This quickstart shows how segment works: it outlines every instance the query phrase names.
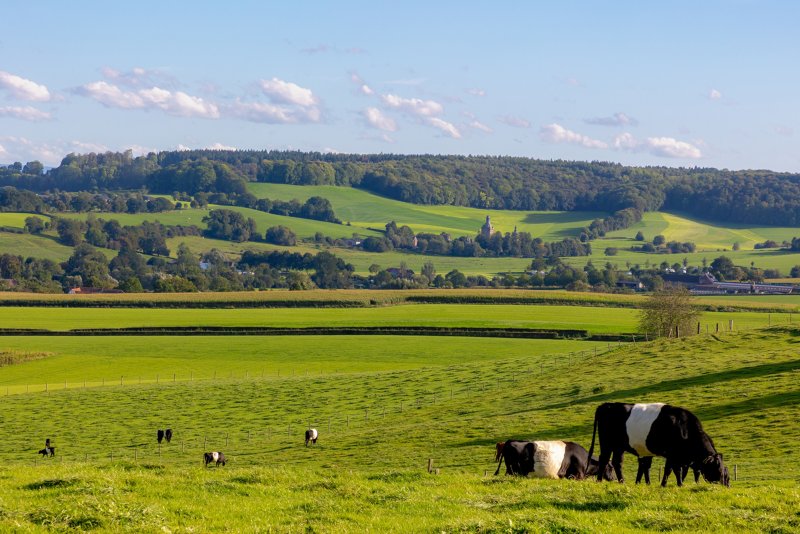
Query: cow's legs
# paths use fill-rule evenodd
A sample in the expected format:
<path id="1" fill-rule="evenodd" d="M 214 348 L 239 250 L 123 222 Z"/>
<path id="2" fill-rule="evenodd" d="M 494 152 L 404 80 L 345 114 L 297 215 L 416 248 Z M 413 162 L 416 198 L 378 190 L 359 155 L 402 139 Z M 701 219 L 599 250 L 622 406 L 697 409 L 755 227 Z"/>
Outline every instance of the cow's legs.
<path id="1" fill-rule="evenodd" d="M 677 481 L 677 486 L 680 487 L 682 486 L 684 477 L 683 474 L 683 470 L 678 467 L 679 466 L 674 466 L 673 469 L 674 469 Z"/>
<path id="2" fill-rule="evenodd" d="M 616 474 L 619 483 L 623 483 L 624 479 L 623 475 L 622 468 L 623 457 L 624 451 L 620 450 L 613 451 L 612 460 L 612 465 Z"/>
<path id="3" fill-rule="evenodd" d="M 603 480 L 603 476 L 605 472 L 606 467 L 608 464 L 612 453 L 605 451 L 601 451 L 598 461 L 598 466 L 597 481 L 600 482 Z"/>
<path id="4" fill-rule="evenodd" d="M 636 480 L 636 484 L 639 484 L 643 476 L 645 481 L 648 486 L 650 483 L 650 471 L 652 464 L 652 457 L 640 457 L 638 460 L 638 468 Z"/>

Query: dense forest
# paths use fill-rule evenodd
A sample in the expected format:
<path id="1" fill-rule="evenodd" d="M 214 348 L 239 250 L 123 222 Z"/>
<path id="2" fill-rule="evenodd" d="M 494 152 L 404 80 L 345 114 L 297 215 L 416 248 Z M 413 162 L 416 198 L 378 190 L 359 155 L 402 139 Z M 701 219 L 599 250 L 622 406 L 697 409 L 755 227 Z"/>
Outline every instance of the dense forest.
<path id="1" fill-rule="evenodd" d="M 480 208 L 528 210 L 588 210 L 614 212 L 631 207 L 641 211 L 678 210 L 701 218 L 721 221 L 789 226 L 800 225 L 800 175 L 759 170 L 733 171 L 702 168 L 634 167 L 604 162 L 553 161 L 514 157 L 407 155 L 381 154 L 371 155 L 262 151 L 225 151 L 203 150 L 161 152 L 133 158 L 131 152 L 77 155 L 68 154 L 58 167 L 45 171 L 39 162 L 17 163 L 0 168 L 0 184 L 38 192 L 144 190 L 154 193 L 194 194 L 204 192 L 235 201 L 240 197 L 249 202 L 246 183 L 253 181 L 305 185 L 333 185 L 357 187 L 395 199 L 413 203 L 462 205 Z"/>

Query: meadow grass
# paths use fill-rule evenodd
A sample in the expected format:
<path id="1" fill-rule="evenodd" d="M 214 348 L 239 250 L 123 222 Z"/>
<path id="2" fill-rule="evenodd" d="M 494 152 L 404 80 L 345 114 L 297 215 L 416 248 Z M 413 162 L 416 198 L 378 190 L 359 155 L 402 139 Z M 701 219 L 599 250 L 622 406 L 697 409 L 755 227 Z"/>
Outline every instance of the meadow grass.
<path id="1" fill-rule="evenodd" d="M 9 329 L 41 329 L 59 331 L 82 329 L 149 327 L 265 327 L 300 328 L 316 327 L 339 328 L 410 326 L 441 328 L 467 327 L 472 328 L 517 328 L 569 330 L 584 330 L 592 334 L 637 332 L 639 311 L 631 308 L 602 308 L 603 321 L 597 322 L 598 308 L 589 306 L 468 304 L 406 304 L 401 306 L 369 308 L 205 309 L 183 310 L 179 309 L 95 308 L 70 308 L 0 307 L 0 326 Z M 716 331 L 716 324 L 727 331 L 731 320 L 736 330 L 749 329 L 800 321 L 796 314 L 752 312 L 704 312 L 699 319 L 702 330 Z"/>
<path id="2" fill-rule="evenodd" d="M 419 340 L 420 358 L 415 367 L 403 369 L 396 359 L 385 368 L 371 367 L 378 358 L 411 349 L 409 340 L 388 337 L 349 353 L 346 343 L 305 344 L 293 356 L 276 349 L 281 358 L 325 361 L 333 352 L 355 364 L 354 372 L 262 377 L 253 376 L 42 391 L 9 395 L 0 414 L 0 527 L 26 529 L 177 530 L 394 531 L 574 532 L 615 531 L 797 531 L 800 526 L 800 471 L 790 451 L 800 436 L 795 414 L 800 398 L 796 377 L 800 364 L 795 350 L 800 329 L 778 326 L 767 330 L 624 345 L 569 358 L 538 353 L 535 340 L 516 340 L 532 350 L 508 353 L 515 340 L 493 340 L 495 347 L 473 346 L 478 340 L 443 340 L 456 345 L 448 349 L 432 338 Z M 509 438 L 570 439 L 589 446 L 594 407 L 606 400 L 661 401 L 687 407 L 697 414 L 738 477 L 730 490 L 705 484 L 665 489 L 632 485 L 635 462 L 627 459 L 625 485 L 492 477 L 494 442 Z M 222 369 L 236 366 L 240 358 L 267 359 L 247 345 L 228 344 L 224 351 L 215 350 L 209 337 L 138 348 L 143 353 L 156 349 L 147 368 L 153 370 L 156 358 L 179 359 L 185 371 L 205 361 Z M 0 370 L 0 378 L 22 369 L 31 377 L 43 376 L 49 365 L 57 375 L 70 367 L 57 356 Z M 120 373 L 137 351 L 118 339 L 108 365 Z M 202 450 L 224 450 L 231 461 L 224 469 L 202 469 L 200 461 Z M 53 438 L 59 454 L 55 459 L 34 459 L 45 437 Z M 315 448 L 303 448 L 302 431 L 310 424 L 320 429 L 320 441 Z M 156 446 L 154 429 L 169 427 L 176 432 L 172 443 Z M 27 338 L 28 349 L 47 350 L 47 344 L 70 339 Z M 428 457 L 441 474 L 424 473 Z M 107 343 L 103 338 L 88 338 L 83 344 Z"/>

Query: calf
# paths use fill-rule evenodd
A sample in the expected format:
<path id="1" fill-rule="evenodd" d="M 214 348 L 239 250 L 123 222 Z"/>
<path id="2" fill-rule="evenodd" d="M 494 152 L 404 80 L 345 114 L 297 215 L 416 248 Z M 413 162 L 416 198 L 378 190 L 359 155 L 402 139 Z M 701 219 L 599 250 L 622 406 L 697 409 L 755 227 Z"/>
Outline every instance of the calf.
<path id="1" fill-rule="evenodd" d="M 725 470 L 721 453 L 717 453 L 712 440 L 704 431 L 699 420 L 688 410 L 661 403 L 641 404 L 605 403 L 596 408 L 593 433 L 589 454 L 594 450 L 595 437 L 599 438 L 600 451 L 599 464 L 606 467 L 610 459 L 619 482 L 623 482 L 622 466 L 623 454 L 628 452 L 640 457 L 663 456 L 666 460 L 665 470 L 661 484 L 665 487 L 670 473 L 674 470 L 679 487 L 683 481 L 683 467 L 691 464 L 697 467 L 708 482 L 729 483 L 724 474 Z M 602 474 L 598 472 L 597 479 L 602 480 Z"/>
<path id="2" fill-rule="evenodd" d="M 226 456 L 221 452 L 215 451 L 213 452 L 208 452 L 204 453 L 204 464 L 207 468 L 209 463 L 215 462 L 217 467 L 221 464 L 224 466 L 226 465 Z"/>
<path id="3" fill-rule="evenodd" d="M 310 441 L 314 445 L 316 444 L 318 437 L 318 432 L 314 427 L 305 431 L 305 446 L 307 447 Z"/>

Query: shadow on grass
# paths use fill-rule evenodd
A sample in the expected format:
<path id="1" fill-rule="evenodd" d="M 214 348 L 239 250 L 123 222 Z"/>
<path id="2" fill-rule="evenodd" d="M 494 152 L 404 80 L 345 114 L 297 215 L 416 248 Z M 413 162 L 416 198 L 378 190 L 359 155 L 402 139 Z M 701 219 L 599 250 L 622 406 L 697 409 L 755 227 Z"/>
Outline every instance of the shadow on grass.
<path id="1" fill-rule="evenodd" d="M 800 360 L 793 360 L 784 362 L 764 364 L 715 373 L 711 373 L 678 379 L 664 381 L 635 388 L 619 390 L 554 404 L 542 407 L 542 410 L 558 409 L 588 403 L 597 403 L 624 398 L 629 398 L 633 402 L 637 396 L 661 392 L 665 392 L 698 386 L 706 386 L 724 382 L 765 376 L 800 370 Z M 754 402 L 758 399 L 754 399 L 743 402 Z"/>
<path id="2" fill-rule="evenodd" d="M 552 506 L 559 509 L 586 512 L 597 512 L 622 510 L 630 506 L 627 502 L 619 500 L 595 500 L 591 501 L 581 502 L 557 501 L 551 503 Z"/>
<path id="3" fill-rule="evenodd" d="M 23 486 L 24 489 L 33 490 L 38 490 L 56 488 L 64 488 L 74 486 L 78 482 L 77 479 L 49 479 L 44 481 L 34 482 Z"/>

